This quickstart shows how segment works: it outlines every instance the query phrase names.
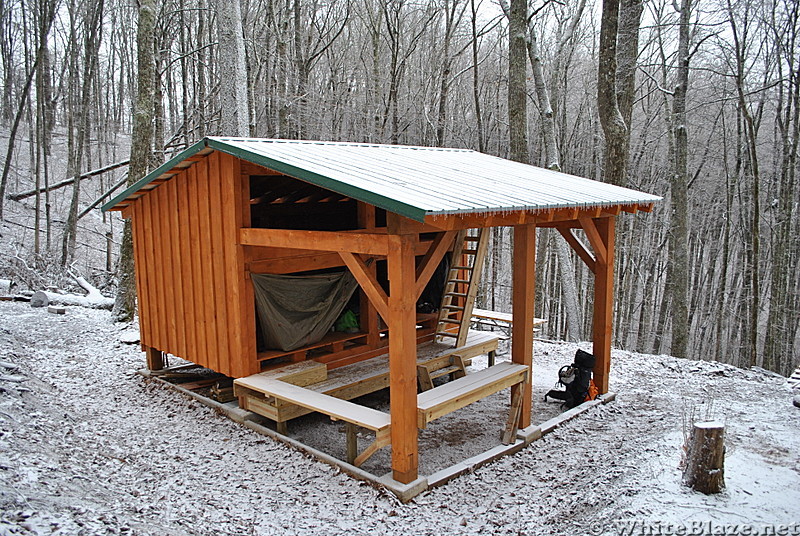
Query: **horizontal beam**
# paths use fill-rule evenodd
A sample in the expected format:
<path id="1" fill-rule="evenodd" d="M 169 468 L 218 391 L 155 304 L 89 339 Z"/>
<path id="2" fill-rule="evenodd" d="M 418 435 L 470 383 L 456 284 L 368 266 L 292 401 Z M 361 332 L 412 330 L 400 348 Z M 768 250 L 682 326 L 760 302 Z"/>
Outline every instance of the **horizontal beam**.
<path id="1" fill-rule="evenodd" d="M 253 273 L 288 274 L 305 271 L 342 267 L 344 263 L 338 253 L 330 252 L 315 252 L 311 254 L 279 257 L 275 258 L 254 260 L 247 263 L 248 270 Z"/>
<path id="2" fill-rule="evenodd" d="M 633 213 L 638 211 L 649 212 L 653 209 L 654 203 L 636 203 L 632 204 L 621 204 L 604 207 L 588 207 L 582 208 L 576 207 L 540 210 L 522 210 L 483 214 L 451 214 L 426 216 L 425 223 L 429 228 L 434 227 L 441 230 L 459 230 L 473 228 L 482 228 L 500 226 L 509 226 L 530 224 L 534 223 L 541 227 L 553 227 L 566 222 L 576 222 L 581 217 L 596 218 L 604 216 L 618 215 L 622 211 Z"/>
<path id="3" fill-rule="evenodd" d="M 342 232 L 249 228 L 241 228 L 239 234 L 240 244 L 246 246 L 254 246 L 288 248 L 299 248 L 316 251 L 345 252 L 374 255 L 387 255 L 389 250 L 388 235 L 383 234 Z"/>
<path id="4" fill-rule="evenodd" d="M 564 209 L 551 209 L 536 211 L 514 211 L 501 213 L 479 214 L 463 214 L 428 216 L 424 222 L 444 230 L 460 230 L 474 228 L 481 228 L 501 226 L 510 226 L 576 220 L 582 211 L 588 211 L 594 217 L 595 209 L 588 209 L 568 208 Z"/>

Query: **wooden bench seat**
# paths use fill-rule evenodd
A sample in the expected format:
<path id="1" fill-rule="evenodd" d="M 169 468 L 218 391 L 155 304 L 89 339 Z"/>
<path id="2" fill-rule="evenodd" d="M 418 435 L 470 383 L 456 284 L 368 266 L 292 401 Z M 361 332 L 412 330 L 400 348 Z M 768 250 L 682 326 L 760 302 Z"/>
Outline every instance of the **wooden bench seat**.
<path id="1" fill-rule="evenodd" d="M 418 427 L 422 429 L 426 428 L 427 424 L 440 417 L 464 407 L 508 387 L 526 382 L 528 377 L 528 367 L 521 364 L 504 362 L 470 374 L 419 394 L 417 400 L 417 407 Z M 506 432 L 506 436 L 514 436 L 508 431 L 511 426 L 516 431 L 519 410 L 520 398 L 516 392 L 516 401 L 512 400 L 512 407 Z"/>
<path id="2" fill-rule="evenodd" d="M 335 420 L 345 421 L 347 425 L 347 461 L 358 467 L 381 448 L 390 444 L 390 431 L 391 419 L 389 414 L 370 408 L 282 381 L 258 375 L 234 380 L 235 384 L 301 407 L 328 415 Z M 360 455 L 356 455 L 357 449 L 355 425 L 375 432 L 377 438 Z"/>
<path id="3" fill-rule="evenodd" d="M 299 385 L 296 370 L 302 370 L 306 381 L 301 384 L 310 390 L 338 398 L 348 400 L 381 390 L 389 387 L 389 362 L 388 353 L 369 359 L 326 371 L 326 365 L 312 360 L 288 365 L 248 377 L 262 376 Z M 465 362 L 472 357 L 497 350 L 498 336 L 490 332 L 470 330 L 466 344 L 456 349 L 449 344 L 429 342 L 417 347 L 417 365 L 440 362 L 449 364 L 450 356 L 459 355 Z M 240 407 L 257 413 L 278 423 L 279 432 L 286 434 L 286 422 L 313 410 L 272 397 L 256 390 L 250 389 L 241 383 L 234 383 L 234 395 L 238 397 Z M 287 375 L 292 371 L 292 377 Z"/>

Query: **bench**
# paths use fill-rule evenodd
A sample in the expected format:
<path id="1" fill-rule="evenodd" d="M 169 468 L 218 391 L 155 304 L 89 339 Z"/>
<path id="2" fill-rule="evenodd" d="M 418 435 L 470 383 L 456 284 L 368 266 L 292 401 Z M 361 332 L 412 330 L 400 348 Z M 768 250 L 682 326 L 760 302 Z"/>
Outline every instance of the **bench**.
<path id="1" fill-rule="evenodd" d="M 235 384 L 301 407 L 328 415 L 334 420 L 340 420 L 346 422 L 347 452 L 347 462 L 358 467 L 379 450 L 391 443 L 390 431 L 391 419 L 389 414 L 279 380 L 255 375 L 245 378 L 235 379 Z M 376 439 L 361 454 L 357 454 L 356 426 L 375 431 Z"/>
<path id="2" fill-rule="evenodd" d="M 525 383 L 528 378 L 528 366 L 516 363 L 504 362 L 470 374 L 419 394 L 417 400 L 417 408 L 418 428 L 423 429 L 434 420 L 509 387 Z M 503 440 L 506 444 L 512 441 L 515 435 L 520 413 L 522 396 L 522 389 L 515 389 L 512 394 L 512 404 Z"/>
<path id="3" fill-rule="evenodd" d="M 285 364 L 247 378 L 262 376 L 302 386 L 313 391 L 341 399 L 349 400 L 389 387 L 389 353 L 344 366 L 328 370 L 325 364 L 311 360 L 302 362 Z M 469 359 L 488 352 L 493 356 L 498 344 L 498 336 L 490 332 L 470 330 L 465 346 L 455 348 L 449 344 L 430 342 L 425 343 L 417 347 L 417 365 L 441 363 L 445 366 L 449 365 L 451 356 L 459 356 L 465 365 L 469 365 Z M 285 435 L 287 431 L 287 421 L 309 413 L 313 410 L 273 397 L 254 389 L 249 389 L 244 382 L 234 383 L 234 394 L 239 400 L 240 408 L 251 411 L 275 421 L 279 432 Z"/>

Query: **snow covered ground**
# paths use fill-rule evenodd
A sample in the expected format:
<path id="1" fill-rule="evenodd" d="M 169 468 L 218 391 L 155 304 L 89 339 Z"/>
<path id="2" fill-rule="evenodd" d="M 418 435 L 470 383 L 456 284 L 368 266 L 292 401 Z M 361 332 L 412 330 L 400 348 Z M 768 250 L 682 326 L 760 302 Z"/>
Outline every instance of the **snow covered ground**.
<path id="1" fill-rule="evenodd" d="M 787 524 L 785 534 L 800 534 L 800 409 L 793 407 L 785 379 L 760 370 L 741 370 L 722 364 L 614 351 L 611 381 L 618 400 L 587 412 L 526 449 L 421 495 L 405 506 L 391 496 L 241 426 L 178 393 L 134 373 L 144 362 L 137 347 L 119 343 L 122 327 L 112 324 L 108 312 L 71 307 L 64 317 L 16 303 L 0 302 L 0 477 L 0 534 L 302 535 L 461 534 L 616 534 L 627 528 L 634 534 L 668 534 L 682 526 L 691 534 L 731 532 L 729 524 L 761 531 Z M 684 423 L 692 414 L 720 419 L 727 425 L 726 491 L 709 498 L 681 487 L 679 467 Z M 553 382 L 552 370 L 569 361 L 577 345 L 536 343 L 535 374 L 542 389 Z M 554 407 L 534 404 L 537 423 Z M 344 442 L 336 427 L 330 444 Z"/>

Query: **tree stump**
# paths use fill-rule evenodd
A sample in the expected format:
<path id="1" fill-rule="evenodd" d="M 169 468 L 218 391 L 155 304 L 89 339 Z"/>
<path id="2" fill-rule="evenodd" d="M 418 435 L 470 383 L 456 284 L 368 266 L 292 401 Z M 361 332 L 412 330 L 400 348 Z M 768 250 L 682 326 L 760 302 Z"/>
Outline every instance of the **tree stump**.
<path id="1" fill-rule="evenodd" d="M 686 455 L 683 476 L 684 484 L 696 490 L 706 494 L 719 493 L 724 486 L 724 424 L 713 421 L 695 423 L 686 447 Z"/>

